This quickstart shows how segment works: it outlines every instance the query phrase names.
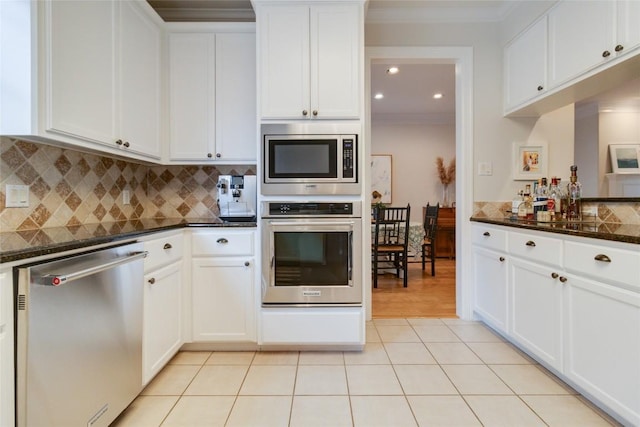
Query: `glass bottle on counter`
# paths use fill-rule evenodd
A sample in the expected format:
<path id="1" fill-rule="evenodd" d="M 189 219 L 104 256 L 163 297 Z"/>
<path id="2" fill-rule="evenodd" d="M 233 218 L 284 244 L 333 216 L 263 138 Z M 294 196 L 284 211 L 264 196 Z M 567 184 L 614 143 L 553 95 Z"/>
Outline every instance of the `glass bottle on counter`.
<path id="1" fill-rule="evenodd" d="M 567 192 L 566 196 L 567 204 L 567 221 L 579 221 L 582 219 L 581 198 L 581 185 L 578 181 L 577 174 L 577 166 L 573 164 L 570 168 L 571 174 L 569 183 L 567 186 Z"/>
<path id="2" fill-rule="evenodd" d="M 559 185 L 559 179 L 555 177 L 552 177 L 551 185 L 549 189 L 549 193 L 547 201 L 547 209 L 550 213 L 552 220 L 557 221 L 562 219 L 561 209 L 562 201 L 562 191 Z"/>
<path id="3" fill-rule="evenodd" d="M 519 206 L 523 203 L 523 191 L 521 190 L 517 192 L 513 200 L 512 199 L 511 215 L 512 219 L 517 219 L 518 215 Z"/>
<path id="4" fill-rule="evenodd" d="M 523 202 L 519 204 L 518 211 L 518 219 L 534 220 L 533 203 L 531 193 L 531 186 L 527 183 L 523 196 Z"/>
<path id="5" fill-rule="evenodd" d="M 541 178 L 535 190 L 534 205 L 534 215 L 538 220 L 538 212 L 545 211 L 547 210 L 548 191 L 546 178 Z"/>

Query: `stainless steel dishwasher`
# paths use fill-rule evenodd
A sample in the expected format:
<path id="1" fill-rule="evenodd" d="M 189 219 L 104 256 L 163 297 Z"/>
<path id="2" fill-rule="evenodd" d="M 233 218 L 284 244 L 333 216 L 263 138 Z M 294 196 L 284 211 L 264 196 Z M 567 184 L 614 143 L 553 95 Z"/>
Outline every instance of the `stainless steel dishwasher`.
<path id="1" fill-rule="evenodd" d="M 18 277 L 16 297 L 16 420 L 18 426 L 108 426 L 142 390 L 142 335 L 143 259 L 146 255 L 140 242 L 117 246 L 38 263 L 17 267 Z"/>

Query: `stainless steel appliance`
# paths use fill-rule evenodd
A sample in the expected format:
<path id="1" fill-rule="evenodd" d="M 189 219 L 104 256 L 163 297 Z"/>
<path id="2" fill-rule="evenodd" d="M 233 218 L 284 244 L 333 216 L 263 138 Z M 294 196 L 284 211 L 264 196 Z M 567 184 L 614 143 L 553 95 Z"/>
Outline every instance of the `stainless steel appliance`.
<path id="1" fill-rule="evenodd" d="M 237 222 L 256 221 L 256 175 L 220 175 L 217 183 L 218 195 L 217 201 L 220 212 L 220 218 L 224 221 Z"/>
<path id="2" fill-rule="evenodd" d="M 360 126 L 348 123 L 312 124 L 293 123 L 291 124 L 268 124 L 262 126 L 262 143 L 263 177 L 261 189 L 263 195 L 359 195 L 361 184 L 358 165 L 359 151 L 358 138 Z"/>
<path id="3" fill-rule="evenodd" d="M 362 225 L 361 202 L 263 202 L 262 207 L 262 306 L 285 305 L 317 305 L 362 306 L 362 248 L 361 241 Z"/>
<path id="4" fill-rule="evenodd" d="M 16 316 L 16 399 L 17 426 L 108 426 L 142 390 L 142 356 L 143 260 L 142 243 L 124 245 L 15 268 L 18 274 Z"/>

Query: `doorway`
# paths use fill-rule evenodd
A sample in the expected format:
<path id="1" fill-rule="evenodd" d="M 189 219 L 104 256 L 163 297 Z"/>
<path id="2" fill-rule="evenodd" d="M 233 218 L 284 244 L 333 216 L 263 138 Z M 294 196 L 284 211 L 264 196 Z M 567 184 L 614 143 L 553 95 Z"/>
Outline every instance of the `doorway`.
<path id="1" fill-rule="evenodd" d="M 371 105 L 373 96 L 371 84 L 372 65 L 380 63 L 413 64 L 452 64 L 455 72 L 455 154 L 457 165 L 455 186 L 456 202 L 456 260 L 454 269 L 455 273 L 455 311 L 457 316 L 463 319 L 471 319 L 472 315 L 471 259 L 470 244 L 461 236 L 470 235 L 470 225 L 468 220 L 473 210 L 472 171 L 473 146 L 472 135 L 472 48 L 451 47 L 445 48 L 416 47 L 412 48 L 394 47 L 374 47 L 366 49 L 365 71 L 366 75 L 365 116 L 365 160 L 371 157 L 372 125 Z M 367 318 L 372 319 L 372 295 L 370 275 L 365 275 Z M 367 160 L 365 186 L 365 201 L 369 199 L 369 190 L 371 181 L 370 164 Z M 371 266 L 370 253 L 364 255 L 364 265 Z M 371 236 L 365 233 L 365 247 L 370 247 Z M 462 218 L 468 218 L 463 223 Z"/>

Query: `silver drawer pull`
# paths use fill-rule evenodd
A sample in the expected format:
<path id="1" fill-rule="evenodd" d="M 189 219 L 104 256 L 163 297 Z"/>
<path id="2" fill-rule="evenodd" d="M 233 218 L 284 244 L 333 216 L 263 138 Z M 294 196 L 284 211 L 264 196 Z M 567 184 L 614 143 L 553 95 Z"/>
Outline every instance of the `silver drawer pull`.
<path id="1" fill-rule="evenodd" d="M 169 243 L 165 243 L 163 247 L 163 249 L 167 250 L 172 248 L 172 245 Z"/>
<path id="2" fill-rule="evenodd" d="M 217 243 L 223 244 L 227 244 L 228 243 L 228 239 L 224 238 L 219 238 L 218 240 L 217 238 Z"/>
<path id="3" fill-rule="evenodd" d="M 537 244 L 533 241 L 530 240 L 526 242 L 525 245 L 531 247 L 535 247 L 536 245 Z"/>
<path id="4" fill-rule="evenodd" d="M 491 232 L 485 231 L 483 234 L 483 236 L 489 237 L 490 235 L 491 237 L 490 233 Z"/>
<path id="5" fill-rule="evenodd" d="M 594 258 L 594 260 L 602 262 L 606 262 L 610 264 L 611 260 L 607 255 L 601 254 L 597 254 Z"/>

